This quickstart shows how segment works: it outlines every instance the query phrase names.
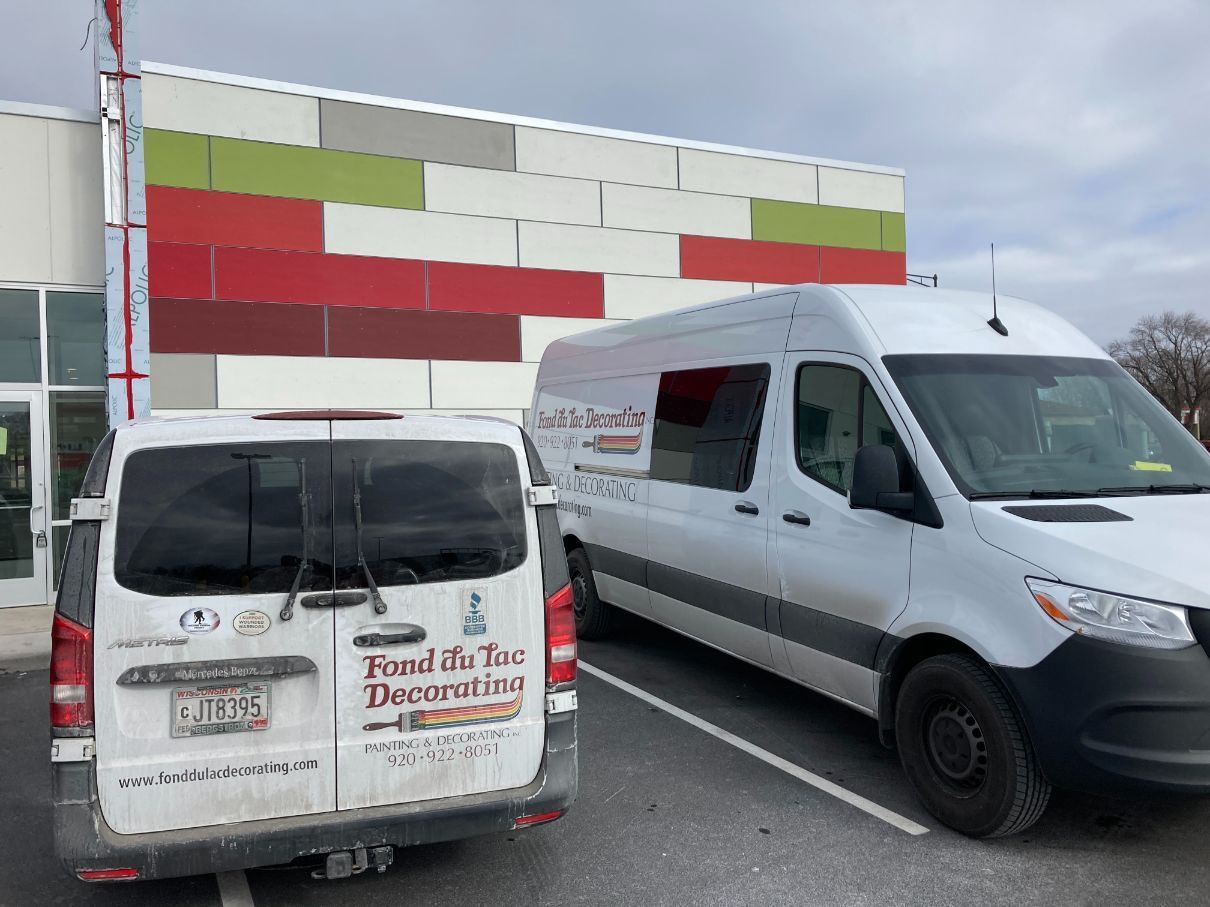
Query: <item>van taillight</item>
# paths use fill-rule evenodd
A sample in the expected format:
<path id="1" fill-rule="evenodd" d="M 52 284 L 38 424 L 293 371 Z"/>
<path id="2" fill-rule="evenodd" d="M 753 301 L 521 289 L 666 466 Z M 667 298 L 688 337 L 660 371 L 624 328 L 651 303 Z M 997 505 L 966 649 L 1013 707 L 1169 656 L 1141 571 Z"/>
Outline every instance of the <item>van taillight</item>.
<path id="1" fill-rule="evenodd" d="M 547 651 L 546 664 L 548 685 L 564 683 L 576 680 L 577 656 L 572 587 L 568 584 L 546 599 L 545 608 Z"/>
<path id="2" fill-rule="evenodd" d="M 85 728 L 93 726 L 92 675 L 92 631 L 56 613 L 52 627 L 52 645 L 50 665 L 51 698 L 50 721 L 52 728 Z"/>

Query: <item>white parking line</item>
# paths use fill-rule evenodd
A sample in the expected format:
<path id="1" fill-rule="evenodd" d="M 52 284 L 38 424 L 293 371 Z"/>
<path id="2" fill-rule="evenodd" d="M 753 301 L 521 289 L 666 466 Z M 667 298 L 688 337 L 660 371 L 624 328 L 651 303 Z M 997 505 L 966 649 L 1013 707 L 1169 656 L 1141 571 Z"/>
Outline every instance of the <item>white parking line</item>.
<path id="1" fill-rule="evenodd" d="M 245 873 L 241 870 L 216 873 L 216 878 L 222 907 L 255 907 Z"/>
<path id="2" fill-rule="evenodd" d="M 813 787 L 853 806 L 911 835 L 924 835 L 929 829 L 840 786 L 721 728 L 581 660 L 578 664 L 580 669 L 660 709 Z"/>

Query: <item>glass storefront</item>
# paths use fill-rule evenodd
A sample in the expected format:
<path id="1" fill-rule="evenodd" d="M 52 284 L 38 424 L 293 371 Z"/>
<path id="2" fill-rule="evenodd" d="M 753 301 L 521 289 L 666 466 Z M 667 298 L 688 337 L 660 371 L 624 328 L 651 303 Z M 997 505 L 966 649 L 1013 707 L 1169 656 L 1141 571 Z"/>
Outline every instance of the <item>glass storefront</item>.
<path id="1" fill-rule="evenodd" d="M 0 286 L 0 607 L 44 603 L 53 595 L 70 525 L 69 502 L 76 496 L 92 453 L 106 432 L 103 295 L 99 290 Z"/>

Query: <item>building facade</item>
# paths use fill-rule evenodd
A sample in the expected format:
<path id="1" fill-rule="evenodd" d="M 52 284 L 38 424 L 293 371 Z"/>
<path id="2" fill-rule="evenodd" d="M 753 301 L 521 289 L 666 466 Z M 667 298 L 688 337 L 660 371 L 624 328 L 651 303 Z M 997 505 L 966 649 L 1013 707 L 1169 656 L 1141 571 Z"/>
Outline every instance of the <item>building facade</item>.
<path id="1" fill-rule="evenodd" d="M 628 319 L 791 282 L 905 282 L 904 180 L 902 171 L 541 121 L 143 63 L 152 409 L 155 416 L 318 407 L 363 407 L 492 415 L 523 422 L 541 354 L 551 340 L 613 320 Z M 0 222 L 0 606 L 44 602 L 51 593 L 67 526 L 67 508 L 93 447 L 105 432 L 101 136 L 96 115 L 6 103 L 0 107 L 0 189 L 9 203 Z"/>

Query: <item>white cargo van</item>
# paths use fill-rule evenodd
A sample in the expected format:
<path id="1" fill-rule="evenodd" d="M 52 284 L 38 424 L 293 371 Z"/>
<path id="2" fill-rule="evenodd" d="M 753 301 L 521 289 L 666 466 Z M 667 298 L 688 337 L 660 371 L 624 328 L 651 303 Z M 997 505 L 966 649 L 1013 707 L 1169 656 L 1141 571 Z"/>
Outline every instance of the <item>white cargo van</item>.
<path id="1" fill-rule="evenodd" d="M 1205 549 L 1210 508 L 1210 456 L 1094 342 L 1048 311 L 1019 300 L 1001 299 L 995 326 L 990 295 L 906 288 L 802 285 L 611 326 L 555 342 L 542 360 L 532 410 L 531 434 L 556 485 L 581 637 L 606 633 L 616 605 L 805 685 L 875 718 L 927 808 L 945 824 L 974 836 L 1017 832 L 1039 819 L 1053 785 L 1099 791 L 1128 786 L 1210 792 L 1210 577 Z"/>
<path id="2" fill-rule="evenodd" d="M 555 509 L 557 494 L 525 432 L 505 421 L 321 411 L 128 423 L 109 434 L 94 457 L 72 517 L 53 630 L 51 709 L 56 849 L 67 870 L 85 880 L 141 879 L 221 871 L 327 855 L 319 876 L 341 877 L 391 863 L 393 847 L 536 825 L 560 817 L 576 796 L 575 643 L 570 591 Z"/>

